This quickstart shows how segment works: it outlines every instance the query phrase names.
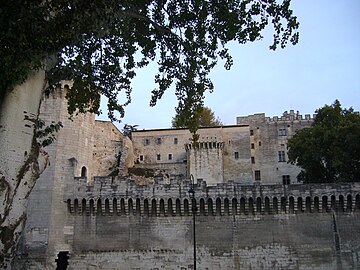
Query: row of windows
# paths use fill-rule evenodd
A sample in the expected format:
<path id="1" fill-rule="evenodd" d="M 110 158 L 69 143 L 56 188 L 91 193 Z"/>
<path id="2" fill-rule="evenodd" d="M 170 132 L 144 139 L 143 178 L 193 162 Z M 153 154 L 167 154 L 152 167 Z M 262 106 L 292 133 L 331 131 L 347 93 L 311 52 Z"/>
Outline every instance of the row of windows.
<path id="1" fill-rule="evenodd" d="M 172 160 L 173 159 L 173 155 L 172 154 L 168 154 L 168 160 Z M 161 154 L 157 154 L 156 157 L 157 160 L 161 160 Z M 140 161 L 144 161 L 144 156 L 142 155 L 140 155 L 139 158 Z"/>
<path id="2" fill-rule="evenodd" d="M 162 143 L 162 138 L 158 137 L 160 138 L 156 138 L 155 143 L 159 145 L 160 144 Z M 150 138 L 149 140 L 148 138 L 144 140 L 144 145 L 150 145 Z M 174 144 L 178 144 L 178 138 L 174 138 L 173 141 Z"/>

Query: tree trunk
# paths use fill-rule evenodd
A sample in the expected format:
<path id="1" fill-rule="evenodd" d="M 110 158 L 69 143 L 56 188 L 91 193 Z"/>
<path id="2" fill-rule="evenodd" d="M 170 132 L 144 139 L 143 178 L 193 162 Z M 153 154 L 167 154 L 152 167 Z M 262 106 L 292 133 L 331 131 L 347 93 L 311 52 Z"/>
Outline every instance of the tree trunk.
<path id="1" fill-rule="evenodd" d="M 28 197 L 37 179 L 47 165 L 47 154 L 41 151 L 36 139 L 35 133 L 36 129 L 35 124 L 38 119 L 42 93 L 45 85 L 45 71 L 42 70 L 32 73 L 27 80 L 22 84 L 16 86 L 13 90 L 6 93 L 0 101 L 0 269 L 11 269 L 11 263 L 16 251 L 17 244 L 25 223 Z"/>

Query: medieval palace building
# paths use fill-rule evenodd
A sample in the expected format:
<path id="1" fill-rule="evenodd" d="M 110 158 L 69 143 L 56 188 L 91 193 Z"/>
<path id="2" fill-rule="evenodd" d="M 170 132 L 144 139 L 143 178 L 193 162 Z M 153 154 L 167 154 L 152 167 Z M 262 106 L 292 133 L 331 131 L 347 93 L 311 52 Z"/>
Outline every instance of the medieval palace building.
<path id="1" fill-rule="evenodd" d="M 56 141 L 45 149 L 50 155 L 50 165 L 41 176 L 30 196 L 27 221 L 16 260 L 15 269 L 184 269 L 194 269 L 194 247 L 196 252 L 196 265 L 200 269 L 360 269 L 360 241 L 358 235 L 360 231 L 360 185 L 355 183 L 306 185 L 298 181 L 299 168 L 288 163 L 287 150 L 288 139 L 299 129 L 309 127 L 314 119 L 309 115 L 303 116 L 292 110 L 279 117 L 267 117 L 264 113 L 237 117 L 234 125 L 199 128 L 199 143 L 193 144 L 188 130 L 180 128 L 141 130 L 133 131 L 130 138 L 124 135 L 110 122 L 96 120 L 93 114 L 80 114 L 69 120 L 65 96 L 68 86 L 65 82 L 62 87 L 43 98 L 40 118 L 48 122 L 61 121 L 64 127 L 56 134 Z"/>

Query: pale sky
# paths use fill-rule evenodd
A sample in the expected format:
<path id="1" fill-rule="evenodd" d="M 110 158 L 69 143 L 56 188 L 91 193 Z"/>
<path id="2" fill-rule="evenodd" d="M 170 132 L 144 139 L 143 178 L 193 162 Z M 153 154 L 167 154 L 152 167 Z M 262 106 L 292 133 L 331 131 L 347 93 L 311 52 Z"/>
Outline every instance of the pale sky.
<path id="1" fill-rule="evenodd" d="M 265 33 L 263 40 L 243 45 L 231 44 L 231 50 L 234 60 L 234 64 L 230 71 L 225 70 L 221 61 L 210 75 L 215 87 L 214 93 L 206 93 L 205 106 L 210 107 L 225 125 L 236 124 L 236 117 L 259 113 L 264 113 L 268 116 L 281 116 L 284 111 L 294 110 L 299 111 L 302 115 L 313 114 L 316 109 L 324 105 L 333 103 L 335 99 L 339 99 L 344 108 L 353 107 L 356 111 L 360 111 L 360 0 L 292 0 L 292 7 L 300 23 L 300 40 L 296 46 L 289 45 L 284 49 L 279 49 L 275 52 L 268 49 L 273 37 L 271 32 Z M 156 65 L 151 65 L 144 69 L 138 71 L 133 86 L 132 103 L 126 107 L 125 117 L 120 124 L 115 124 L 121 129 L 126 124 L 139 125 L 138 129 L 171 128 L 171 119 L 175 115 L 176 97 L 171 89 L 165 94 L 156 107 L 149 107 L 151 91 L 155 87 L 154 76 L 156 69 Z M 105 115 L 98 118 L 105 119 Z"/>

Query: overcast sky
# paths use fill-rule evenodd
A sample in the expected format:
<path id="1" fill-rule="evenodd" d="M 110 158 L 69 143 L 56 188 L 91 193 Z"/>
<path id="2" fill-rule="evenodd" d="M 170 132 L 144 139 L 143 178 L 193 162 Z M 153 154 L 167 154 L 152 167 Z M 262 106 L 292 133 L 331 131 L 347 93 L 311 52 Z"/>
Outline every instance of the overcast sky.
<path id="1" fill-rule="evenodd" d="M 302 114 L 313 114 L 316 109 L 326 104 L 331 104 L 335 99 L 339 99 L 342 105 L 347 108 L 352 107 L 356 110 L 360 111 L 360 0 L 292 0 L 292 7 L 300 23 L 300 40 L 296 46 L 288 45 L 284 50 L 270 51 L 268 48 L 272 41 L 272 33 L 268 32 L 263 40 L 243 45 L 231 44 L 231 52 L 234 58 L 234 65 L 230 71 L 225 70 L 221 61 L 211 74 L 211 78 L 215 86 L 214 92 L 206 94 L 205 105 L 211 108 L 225 125 L 236 124 L 236 117 L 257 113 L 264 113 L 268 116 L 280 116 L 285 111 L 293 110 L 298 111 Z M 151 90 L 155 88 L 154 77 L 156 66 L 151 65 L 145 69 L 137 72 L 137 77 L 133 84 L 132 102 L 126 109 L 125 118 L 117 126 L 121 129 L 124 124 L 139 125 L 139 129 L 167 128 L 171 127 L 171 120 L 175 113 L 174 109 L 177 103 L 174 91 L 169 90 L 159 102 L 156 107 L 150 108 L 149 103 Z M 104 119 L 103 115 L 98 119 Z"/>

